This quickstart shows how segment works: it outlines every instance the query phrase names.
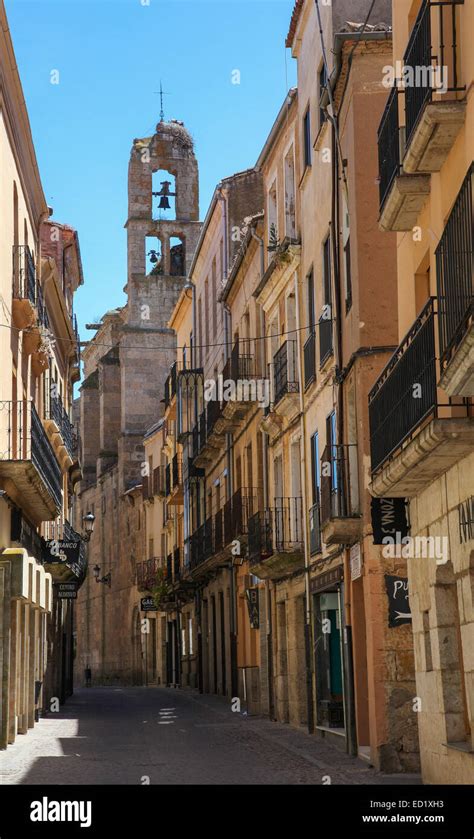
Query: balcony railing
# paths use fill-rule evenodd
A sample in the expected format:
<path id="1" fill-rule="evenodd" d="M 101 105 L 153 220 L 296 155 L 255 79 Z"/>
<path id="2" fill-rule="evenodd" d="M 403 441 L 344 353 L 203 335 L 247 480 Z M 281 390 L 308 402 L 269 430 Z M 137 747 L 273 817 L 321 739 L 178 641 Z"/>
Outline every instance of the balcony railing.
<path id="1" fill-rule="evenodd" d="M 436 366 L 434 321 L 435 315 L 434 300 L 430 299 L 396 351 L 369 394 L 369 412 L 371 447 L 372 472 L 376 472 L 428 416 L 437 416 L 437 371 Z"/>
<path id="2" fill-rule="evenodd" d="M 58 429 L 63 441 L 65 447 L 72 460 L 74 455 L 75 435 L 73 426 L 59 396 L 53 396 L 51 392 L 50 381 L 46 376 L 44 393 L 45 399 L 45 420 L 50 420 L 54 422 Z"/>
<path id="3" fill-rule="evenodd" d="M 422 67 L 425 71 L 415 83 L 405 87 L 406 141 L 408 145 L 422 110 L 426 102 L 431 99 L 432 87 L 428 68 L 432 65 L 431 44 L 430 0 L 424 0 L 413 28 L 404 56 L 404 65 L 414 69 Z"/>
<path id="4" fill-rule="evenodd" d="M 255 367 L 255 359 L 253 355 L 248 352 L 242 352 L 242 348 L 245 350 L 250 347 L 250 342 L 237 340 L 234 344 L 230 355 L 225 365 L 223 372 L 223 380 L 232 380 L 236 382 L 240 380 L 246 380 L 254 378 L 256 374 Z"/>
<path id="5" fill-rule="evenodd" d="M 465 333 L 474 314 L 473 299 L 473 267 L 474 251 L 473 186 L 474 166 L 471 165 L 446 224 L 444 231 L 436 251 L 436 261 L 438 304 L 438 323 L 441 367 L 445 367 Z"/>
<path id="6" fill-rule="evenodd" d="M 255 564 L 275 553 L 289 553 L 301 551 L 303 546 L 304 523 L 302 512 L 302 498 L 276 498 L 274 507 L 261 511 L 250 517 L 248 524 L 248 550 L 250 563 Z"/>
<path id="7" fill-rule="evenodd" d="M 155 557 L 145 561 L 137 563 L 136 568 L 136 581 L 137 587 L 141 590 L 151 590 L 157 586 L 159 577 L 163 566 L 163 558 Z"/>
<path id="8" fill-rule="evenodd" d="M 30 249 L 26 244 L 21 246 L 13 246 L 13 297 L 17 299 L 28 299 L 33 306 L 36 306 L 37 292 L 37 287 L 35 265 Z"/>
<path id="9" fill-rule="evenodd" d="M 274 388 L 274 401 L 276 405 L 286 394 L 299 392 L 297 369 L 297 346 L 295 340 L 287 340 L 274 355 L 273 360 Z"/>
<path id="10" fill-rule="evenodd" d="M 55 454 L 34 406 L 30 400 L 22 401 L 0 401 L 0 460 L 18 462 L 30 461 L 36 469 L 40 476 L 55 504 L 58 509 L 61 505 L 62 493 L 62 481 L 61 470 Z"/>
<path id="11" fill-rule="evenodd" d="M 309 384 L 316 380 L 316 336 L 313 330 L 305 343 L 303 351 L 304 357 L 304 384 L 305 388 L 309 386 Z"/>
<path id="12" fill-rule="evenodd" d="M 399 135 L 398 92 L 397 87 L 393 87 L 387 101 L 378 130 L 379 187 L 379 195 L 380 209 L 384 204 L 394 179 L 400 172 L 400 139 Z"/>
<path id="13" fill-rule="evenodd" d="M 321 459 L 321 483 L 320 520 L 322 525 L 334 518 L 351 518 L 359 515 L 359 496 L 357 450 L 356 444 L 338 444 L 330 446 L 326 446 Z"/>

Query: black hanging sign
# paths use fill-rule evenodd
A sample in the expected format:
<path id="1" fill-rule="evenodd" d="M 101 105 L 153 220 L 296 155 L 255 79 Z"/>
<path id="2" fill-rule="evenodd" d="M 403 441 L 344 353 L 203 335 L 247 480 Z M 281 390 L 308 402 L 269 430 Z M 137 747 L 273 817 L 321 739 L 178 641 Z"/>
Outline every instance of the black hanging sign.
<path id="1" fill-rule="evenodd" d="M 75 582 L 63 582 L 57 584 L 58 595 L 59 599 L 77 599 L 78 584 Z"/>
<path id="2" fill-rule="evenodd" d="M 250 621 L 250 625 L 252 629 L 259 629 L 259 595 L 258 588 L 251 588 L 245 590 Z"/>
<path id="3" fill-rule="evenodd" d="M 157 611 L 157 607 L 153 596 L 148 596 L 141 599 L 141 611 L 147 612 L 150 611 Z"/>
<path id="4" fill-rule="evenodd" d="M 408 579 L 396 576 L 385 575 L 385 581 L 389 605 L 389 627 L 395 627 L 412 621 L 409 602 L 408 583 Z"/>
<path id="5" fill-rule="evenodd" d="M 398 543 L 402 539 L 408 535 L 409 528 L 407 519 L 406 502 L 404 498 L 372 498 L 371 503 L 371 509 L 373 536 L 373 543 L 377 545 L 384 544 L 383 539 L 389 537 Z"/>
<path id="6" fill-rule="evenodd" d="M 68 540 L 48 540 L 43 543 L 43 549 L 42 554 L 43 558 L 43 562 L 50 564 L 65 563 L 71 564 L 78 563 L 81 544 L 81 539 L 79 537 Z"/>

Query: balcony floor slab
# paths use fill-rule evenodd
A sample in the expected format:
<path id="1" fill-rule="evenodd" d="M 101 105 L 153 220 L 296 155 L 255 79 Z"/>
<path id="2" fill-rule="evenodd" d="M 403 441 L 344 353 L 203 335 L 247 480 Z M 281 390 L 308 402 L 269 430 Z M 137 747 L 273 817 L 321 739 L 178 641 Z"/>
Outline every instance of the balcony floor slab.
<path id="1" fill-rule="evenodd" d="M 455 464 L 474 450 L 474 418 L 453 418 L 451 419 L 435 419 L 428 424 L 396 455 L 389 461 L 373 476 L 370 491 L 376 497 L 398 497 L 409 498 L 414 497 Z"/>
<path id="2" fill-rule="evenodd" d="M 440 386 L 450 397 L 455 396 L 474 397 L 474 323 L 472 323 L 445 369 L 440 380 Z"/>
<path id="3" fill-rule="evenodd" d="M 418 216 L 430 191 L 430 175 L 407 175 L 403 174 L 395 177 L 380 214 L 379 227 L 385 231 L 408 231 L 413 229 L 417 222 Z"/>
<path id="4" fill-rule="evenodd" d="M 410 142 L 407 148 L 403 162 L 403 168 L 406 173 L 410 174 L 436 172 L 440 170 L 450 151 L 465 120 L 466 106 L 465 102 L 449 101 L 445 102 L 430 102 L 424 108 Z"/>
<path id="5" fill-rule="evenodd" d="M 262 579 L 268 579 L 277 580 L 303 569 L 305 564 L 304 559 L 304 553 L 300 551 L 292 552 L 277 552 L 268 557 L 262 558 L 256 563 L 252 562 L 250 569 L 252 574 Z"/>

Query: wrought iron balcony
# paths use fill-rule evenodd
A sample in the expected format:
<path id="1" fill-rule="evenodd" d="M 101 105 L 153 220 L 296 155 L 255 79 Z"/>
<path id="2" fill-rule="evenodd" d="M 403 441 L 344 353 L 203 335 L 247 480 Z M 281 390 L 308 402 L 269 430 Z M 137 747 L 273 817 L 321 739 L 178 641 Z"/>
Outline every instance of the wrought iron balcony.
<path id="1" fill-rule="evenodd" d="M 379 191 L 380 209 L 382 209 L 394 180 L 400 170 L 400 150 L 398 102 L 398 91 L 395 86 L 391 91 L 384 110 L 378 130 L 379 185 Z"/>
<path id="2" fill-rule="evenodd" d="M 434 302 L 431 298 L 402 342 L 369 394 L 369 410 L 372 471 L 376 472 L 428 416 L 436 415 L 437 409 L 436 368 L 434 320 Z M 419 385 L 418 398 L 413 398 L 413 387 Z"/>
<path id="3" fill-rule="evenodd" d="M 157 586 L 160 578 L 163 572 L 163 558 L 159 557 L 154 557 L 136 564 L 136 582 L 137 586 L 140 591 L 150 591 Z"/>
<path id="4" fill-rule="evenodd" d="M 304 566 L 304 522 L 302 510 L 302 500 L 299 496 L 295 498 L 276 498 L 274 507 L 258 512 L 250 517 L 248 524 L 248 554 L 253 573 L 262 578 L 278 579 Z"/>
<path id="5" fill-rule="evenodd" d="M 52 423 L 54 435 L 59 434 L 67 454 L 71 460 L 74 460 L 74 441 L 75 435 L 73 426 L 59 396 L 52 395 L 51 390 L 51 380 L 46 376 L 44 391 L 44 417 L 47 427 L 49 423 Z"/>
<path id="6" fill-rule="evenodd" d="M 36 270 L 33 257 L 29 248 L 26 244 L 21 246 L 13 246 L 13 299 L 28 299 L 32 306 L 36 306 L 37 292 Z"/>
<path id="7" fill-rule="evenodd" d="M 274 383 L 274 402 L 276 406 L 286 394 L 298 394 L 299 388 L 297 370 L 297 343 L 293 340 L 286 340 L 273 357 Z"/>
<path id="8" fill-rule="evenodd" d="M 316 378 L 316 336 L 314 331 L 312 331 L 305 343 L 303 351 L 304 357 L 304 385 L 306 389 Z"/>
<path id="9" fill-rule="evenodd" d="M 459 83 L 457 32 L 460 26 L 463 0 L 445 0 L 438 2 L 423 0 L 409 39 L 403 60 L 403 77 L 396 80 L 383 114 L 378 133 L 380 197 L 380 224 L 383 229 L 404 231 L 411 230 L 430 190 L 429 173 L 440 170 L 465 120 L 466 102 L 455 97 L 466 88 Z M 404 106 L 404 125 L 399 125 L 399 95 Z M 436 12 L 437 18 L 434 27 L 432 17 Z"/>
<path id="10" fill-rule="evenodd" d="M 33 404 L 29 399 L 21 401 L 0 401 L 0 474 L 13 480 L 35 520 L 48 520 L 56 517 L 61 507 L 62 499 L 62 479 L 61 470 L 55 454 Z"/>
<path id="11" fill-rule="evenodd" d="M 360 512 L 358 463 L 357 448 L 356 444 L 339 444 L 326 447 L 321 458 L 321 483 L 320 518 L 323 541 L 327 544 L 350 544 L 355 542 L 359 536 L 361 523 Z"/>
<path id="12" fill-rule="evenodd" d="M 474 242 L 473 189 L 474 166 L 472 163 L 447 221 L 444 231 L 436 251 L 436 266 L 438 301 L 438 320 L 440 357 L 442 376 L 442 383 L 449 395 L 474 396 L 474 304 L 473 281 Z"/>
<path id="13" fill-rule="evenodd" d="M 403 61 L 405 68 L 410 68 L 413 72 L 413 79 L 404 86 L 406 148 L 410 146 L 420 122 L 427 104 L 432 102 L 433 96 L 441 87 L 445 93 L 463 90 L 458 83 L 458 56 L 456 7 L 463 4 L 463 0 L 445 0 L 441 3 L 423 0 L 406 48 Z M 437 14 L 436 26 L 432 27 L 432 11 L 435 7 Z M 435 69 L 438 74 L 438 79 L 433 78 Z"/>
<path id="14" fill-rule="evenodd" d="M 451 460 L 455 462 L 460 459 L 463 445 L 472 447 L 474 440 L 472 424 L 469 420 L 470 408 L 468 401 L 454 403 L 438 391 L 438 368 L 435 337 L 436 298 L 431 298 L 399 346 L 369 394 L 369 412 L 373 485 L 374 493 L 378 495 L 384 481 L 394 494 L 410 496 L 415 485 L 431 480 L 449 467 Z M 442 443 L 443 458 L 439 457 L 439 448 Z M 396 457 L 403 447 L 403 459 Z M 379 479 L 376 474 L 389 471 Z M 410 443 L 410 454 L 405 451 Z"/>
<path id="15" fill-rule="evenodd" d="M 225 365 L 223 373 L 223 379 L 237 382 L 240 380 L 248 380 L 254 378 L 256 374 L 255 358 L 253 354 L 241 352 L 243 346 L 245 350 L 250 347 L 250 342 L 237 340 L 234 344 L 230 355 Z"/>

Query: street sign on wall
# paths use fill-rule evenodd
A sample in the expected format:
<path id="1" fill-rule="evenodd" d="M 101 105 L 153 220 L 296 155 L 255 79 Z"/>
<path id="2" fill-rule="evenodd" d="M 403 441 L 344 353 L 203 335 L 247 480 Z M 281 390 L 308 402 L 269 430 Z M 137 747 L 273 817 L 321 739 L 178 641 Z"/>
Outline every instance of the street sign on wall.
<path id="1" fill-rule="evenodd" d="M 385 575 L 385 581 L 388 598 L 389 608 L 388 622 L 390 627 L 394 627 L 403 624 L 412 622 L 409 601 L 408 582 L 407 578 L 389 575 Z"/>
<path id="2" fill-rule="evenodd" d="M 246 596 L 249 615 L 250 625 L 252 629 L 259 629 L 259 597 L 258 588 L 250 588 L 245 590 Z"/>

